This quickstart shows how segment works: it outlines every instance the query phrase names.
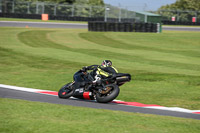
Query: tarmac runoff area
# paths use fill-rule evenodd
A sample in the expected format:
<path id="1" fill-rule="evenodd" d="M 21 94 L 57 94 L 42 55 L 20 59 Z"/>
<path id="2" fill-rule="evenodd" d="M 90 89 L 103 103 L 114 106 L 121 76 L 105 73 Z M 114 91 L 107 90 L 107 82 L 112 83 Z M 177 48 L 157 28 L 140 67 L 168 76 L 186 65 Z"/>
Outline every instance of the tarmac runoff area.
<path id="1" fill-rule="evenodd" d="M 16 21 L 0 21 L 0 27 L 24 27 L 29 28 L 27 27 L 34 28 L 61 28 L 78 29 L 86 29 L 88 28 L 88 24 L 74 23 L 63 23 L 47 22 L 32 22 Z M 200 33 L 200 27 L 190 26 L 192 27 L 178 26 L 164 26 L 163 25 L 162 30 L 179 31 L 199 31 Z"/>
<path id="2" fill-rule="evenodd" d="M 92 108 L 101 109 L 115 110 L 119 111 L 132 112 L 148 114 L 152 114 L 168 116 L 180 117 L 187 118 L 191 118 L 200 120 L 200 110 L 192 110 L 176 107 L 166 107 L 158 105 L 151 104 L 144 104 L 136 102 L 127 102 L 118 100 L 114 100 L 113 102 L 105 104 L 101 103 L 98 103 L 94 100 L 84 100 L 73 98 L 73 97 L 69 99 L 62 99 L 58 98 L 58 93 L 54 91 L 45 90 L 29 88 L 20 87 L 7 85 L 0 84 L 0 97 L 2 98 L 21 99 L 31 101 L 45 102 L 49 103 L 58 104 L 70 105 L 75 106 Z"/>
<path id="3" fill-rule="evenodd" d="M 71 29 L 69 28 L 76 29 L 84 29 L 88 28 L 88 25 L 87 24 L 73 23 L 62 23 L 46 22 L 31 22 L 15 21 L 0 21 L 0 27 L 23 27 L 30 28 L 28 27 L 33 28 L 67 28 Z"/>

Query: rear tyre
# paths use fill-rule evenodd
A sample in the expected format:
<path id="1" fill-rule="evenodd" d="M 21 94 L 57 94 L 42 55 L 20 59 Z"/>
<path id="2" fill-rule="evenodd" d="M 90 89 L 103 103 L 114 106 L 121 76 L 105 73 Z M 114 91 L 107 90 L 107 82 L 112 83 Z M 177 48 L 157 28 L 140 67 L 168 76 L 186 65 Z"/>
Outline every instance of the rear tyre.
<path id="1" fill-rule="evenodd" d="M 58 91 L 58 97 L 64 99 L 66 99 L 72 96 L 74 91 L 72 88 L 73 83 L 72 85 L 72 83 L 69 83 L 65 85 Z"/>
<path id="2" fill-rule="evenodd" d="M 118 86 L 114 84 L 112 84 L 104 86 L 109 89 L 111 90 L 109 92 L 105 94 L 99 93 L 96 94 L 96 101 L 100 103 L 107 103 L 113 101 L 119 94 L 120 90 Z"/>

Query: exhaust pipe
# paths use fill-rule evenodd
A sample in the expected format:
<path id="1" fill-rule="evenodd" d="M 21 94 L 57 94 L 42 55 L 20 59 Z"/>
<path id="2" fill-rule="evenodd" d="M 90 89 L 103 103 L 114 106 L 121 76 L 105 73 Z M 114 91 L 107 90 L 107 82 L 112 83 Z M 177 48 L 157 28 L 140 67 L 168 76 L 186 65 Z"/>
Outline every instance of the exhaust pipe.
<path id="1" fill-rule="evenodd" d="M 118 83 L 123 82 L 127 82 L 131 80 L 131 76 L 129 75 L 126 76 L 118 77 L 117 76 L 116 80 Z"/>

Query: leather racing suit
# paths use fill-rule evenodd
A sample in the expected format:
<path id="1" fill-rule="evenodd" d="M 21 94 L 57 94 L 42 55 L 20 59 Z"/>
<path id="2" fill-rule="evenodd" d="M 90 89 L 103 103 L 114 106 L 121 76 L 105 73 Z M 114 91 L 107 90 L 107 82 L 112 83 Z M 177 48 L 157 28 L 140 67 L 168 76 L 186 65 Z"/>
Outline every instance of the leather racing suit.
<path id="1" fill-rule="evenodd" d="M 118 74 L 118 70 L 114 67 L 113 66 L 105 67 L 98 65 L 90 65 L 92 66 L 87 66 L 82 68 L 81 71 L 84 72 L 85 72 L 89 70 L 93 71 L 91 73 L 91 74 L 94 79 L 94 80 L 98 80 L 99 78 L 103 79 L 108 78 L 112 78 L 112 76 L 114 76 L 117 72 Z M 84 80 L 84 81 L 76 83 L 75 86 L 75 88 L 78 88 L 85 85 L 88 81 L 89 82 L 91 81 Z"/>

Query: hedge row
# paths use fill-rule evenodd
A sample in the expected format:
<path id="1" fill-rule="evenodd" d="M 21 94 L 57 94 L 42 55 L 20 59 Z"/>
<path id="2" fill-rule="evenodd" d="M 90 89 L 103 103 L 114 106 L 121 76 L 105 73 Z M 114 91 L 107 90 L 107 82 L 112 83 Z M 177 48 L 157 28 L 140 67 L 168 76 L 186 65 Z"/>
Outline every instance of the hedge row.
<path id="1" fill-rule="evenodd" d="M 123 32 L 157 32 L 157 24 L 149 23 L 121 23 L 105 22 L 88 22 L 88 30 L 91 31 L 106 31 Z"/>

